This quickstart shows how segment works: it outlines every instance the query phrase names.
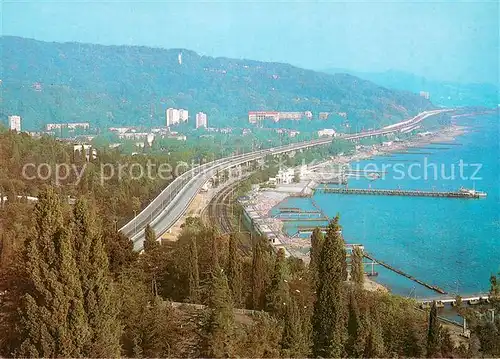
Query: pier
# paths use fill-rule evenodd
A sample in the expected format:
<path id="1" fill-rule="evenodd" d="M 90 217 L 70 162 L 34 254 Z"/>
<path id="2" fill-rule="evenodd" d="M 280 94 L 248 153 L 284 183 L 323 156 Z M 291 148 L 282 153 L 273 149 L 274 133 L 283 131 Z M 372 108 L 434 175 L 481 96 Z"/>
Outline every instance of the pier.
<path id="1" fill-rule="evenodd" d="M 431 305 L 435 300 L 438 306 L 444 306 L 444 304 L 450 304 L 454 307 L 457 303 L 457 296 L 439 296 L 437 297 L 416 299 L 424 308 Z M 473 305 L 484 303 L 489 303 L 489 294 L 481 293 L 473 294 L 469 295 L 459 296 L 461 301 L 466 304 Z"/>
<path id="2" fill-rule="evenodd" d="M 438 293 L 443 294 L 447 294 L 447 292 L 437 286 L 426 283 L 418 279 L 413 276 L 402 271 L 380 260 L 375 259 L 373 256 L 366 252 L 364 252 L 364 256 L 370 260 L 381 265 L 386 268 L 411 280 L 421 285 Z"/>
<path id="3" fill-rule="evenodd" d="M 296 238 L 300 236 L 302 234 L 313 234 L 311 233 L 315 230 L 313 229 L 319 228 L 322 233 L 325 234 L 326 234 L 327 227 L 321 227 L 317 226 L 313 227 L 307 226 L 309 227 L 303 226 L 299 226 L 297 232 L 292 236 L 290 237 L 295 238 Z"/>
<path id="4" fill-rule="evenodd" d="M 465 199 L 485 197 L 482 192 L 470 191 L 456 191 L 454 192 L 450 191 L 446 192 L 434 191 L 405 190 L 397 189 L 368 189 L 328 188 L 320 189 L 326 193 L 359 195 L 374 195 L 397 196 L 427 197 L 456 198 L 467 198 Z"/>

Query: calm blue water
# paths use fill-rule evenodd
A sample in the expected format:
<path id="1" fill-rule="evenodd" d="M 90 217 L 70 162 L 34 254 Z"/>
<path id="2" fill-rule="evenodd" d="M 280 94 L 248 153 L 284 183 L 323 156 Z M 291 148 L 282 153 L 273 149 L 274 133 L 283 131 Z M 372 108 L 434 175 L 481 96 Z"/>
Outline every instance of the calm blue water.
<path id="1" fill-rule="evenodd" d="M 361 167 L 369 163 L 381 170 L 382 165 L 401 163 L 398 167 L 407 173 L 410 164 L 428 165 L 427 177 L 423 169 L 414 166 L 412 171 L 413 179 L 407 175 L 402 180 L 400 173 L 391 168 L 387 169 L 386 178 L 374 181 L 365 179 L 349 180 L 349 186 L 363 188 L 393 188 L 431 190 L 456 190 L 462 186 L 488 192 L 488 197 L 481 199 L 456 199 L 440 198 L 337 195 L 317 192 L 313 198 L 321 209 L 330 217 L 340 213 L 344 237 L 348 243 L 361 243 L 374 256 L 426 282 L 437 285 L 451 293 L 458 291 L 462 294 L 488 291 L 490 274 L 500 272 L 500 205 L 499 122 L 496 116 L 463 119 L 459 124 L 471 127 L 471 132 L 457 138 L 456 145 L 441 145 L 431 144 L 419 149 L 411 149 L 412 154 L 396 154 L 360 162 Z M 379 267 L 377 281 L 390 287 L 393 292 L 404 295 L 435 296 L 435 293 L 399 275 Z M 459 169 L 460 159 L 466 164 L 483 164 L 475 180 L 469 178 L 475 173 L 475 167 L 465 167 L 461 176 Z M 294 199 L 295 203 L 311 208 L 305 199 Z M 452 167 L 455 167 L 455 176 L 451 179 Z M 437 178 L 431 163 L 436 164 Z"/>

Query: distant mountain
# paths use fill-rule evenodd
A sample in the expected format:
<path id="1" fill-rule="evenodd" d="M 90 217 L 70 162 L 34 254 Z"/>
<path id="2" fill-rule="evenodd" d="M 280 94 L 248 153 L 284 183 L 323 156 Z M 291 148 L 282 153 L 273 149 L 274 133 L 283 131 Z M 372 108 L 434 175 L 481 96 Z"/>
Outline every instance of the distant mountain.
<path id="1" fill-rule="evenodd" d="M 450 107 L 457 106 L 475 106 L 496 107 L 499 102 L 499 87 L 489 83 L 482 83 L 462 84 L 453 82 L 429 80 L 424 77 L 400 71 L 392 70 L 383 72 L 373 73 L 360 72 L 344 69 L 330 69 L 323 71 L 326 73 L 337 73 L 341 72 L 350 74 L 373 82 L 381 86 L 392 89 L 410 91 L 417 94 L 421 91 L 429 92 L 431 101 L 437 105 Z M 492 81 L 497 81 L 497 79 L 492 79 Z"/>
<path id="2" fill-rule="evenodd" d="M 58 122 L 87 121 L 99 127 L 115 125 L 164 125 L 164 110 L 170 106 L 189 109 L 191 120 L 198 111 L 207 112 L 210 125 L 246 125 L 248 110 L 312 111 L 316 116 L 319 111 L 334 112 L 346 112 L 351 126 L 375 127 L 391 123 L 433 107 L 432 103 L 409 92 L 391 90 L 347 74 L 328 74 L 303 69 L 281 63 L 269 63 L 247 60 L 201 56 L 192 51 L 180 49 L 164 49 L 133 46 L 108 46 L 74 43 L 51 43 L 22 38 L 5 36 L 0 38 L 2 64 L 1 75 L 1 117 L 5 119 L 8 114 L 20 114 L 23 118 L 24 128 L 41 128 L 45 123 Z"/>

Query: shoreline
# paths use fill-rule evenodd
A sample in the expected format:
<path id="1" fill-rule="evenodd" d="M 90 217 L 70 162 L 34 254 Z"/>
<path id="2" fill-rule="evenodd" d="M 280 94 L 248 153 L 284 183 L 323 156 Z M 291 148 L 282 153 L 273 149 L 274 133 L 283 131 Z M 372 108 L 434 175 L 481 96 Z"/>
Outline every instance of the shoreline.
<path id="1" fill-rule="evenodd" d="M 428 135 L 414 138 L 400 142 L 393 142 L 392 144 L 385 146 L 380 144 L 369 146 L 372 149 L 365 149 L 357 152 L 351 155 L 345 155 L 335 156 L 328 160 L 324 161 L 323 165 L 332 164 L 346 164 L 353 162 L 369 159 L 374 157 L 387 155 L 397 151 L 402 151 L 411 148 L 421 147 L 427 145 L 438 142 L 451 142 L 455 141 L 457 137 L 461 136 L 469 132 L 469 128 L 465 126 L 451 125 L 444 128 L 439 132 L 433 132 Z"/>
<path id="2" fill-rule="evenodd" d="M 284 230 L 284 226 L 285 222 L 271 215 L 271 210 L 289 198 L 293 198 L 295 194 L 308 186 L 310 180 L 302 181 L 289 185 L 279 185 L 275 188 L 266 188 L 252 193 L 253 201 L 254 205 L 244 206 L 246 211 L 250 210 L 257 214 L 259 218 L 260 226 L 268 228 L 273 235 L 274 233 L 273 245 L 277 248 L 283 248 L 287 254 L 302 259 L 306 264 L 309 259 L 309 249 L 310 245 L 306 238 L 290 236 Z M 407 149 L 425 146 L 429 144 L 440 142 L 454 142 L 456 138 L 469 132 L 466 126 L 451 125 L 439 130 L 439 132 L 426 133 L 422 136 L 413 138 L 399 142 L 393 142 L 388 145 L 379 144 L 370 146 L 360 150 L 358 148 L 355 153 L 351 155 L 341 155 L 332 157 L 313 166 L 319 168 L 334 164 L 347 165 L 353 162 L 370 159 L 374 157 L 387 155 L 399 151 L 403 151 Z M 365 276 L 365 289 L 371 291 L 391 292 L 391 287 L 380 283 L 370 277 Z M 308 242 L 306 246 L 304 242 Z"/>

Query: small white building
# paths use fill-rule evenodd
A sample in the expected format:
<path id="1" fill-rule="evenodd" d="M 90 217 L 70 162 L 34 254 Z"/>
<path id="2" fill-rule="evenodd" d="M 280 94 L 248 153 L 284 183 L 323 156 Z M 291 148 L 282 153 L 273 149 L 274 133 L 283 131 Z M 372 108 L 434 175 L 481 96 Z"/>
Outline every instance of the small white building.
<path id="1" fill-rule="evenodd" d="M 80 156 L 84 155 L 87 161 L 98 159 L 97 158 L 97 149 L 93 148 L 91 144 L 75 144 L 74 143 L 73 148 L 74 153 L 78 152 Z"/>
<path id="2" fill-rule="evenodd" d="M 321 137 L 334 137 L 336 135 L 336 131 L 333 129 L 323 129 L 318 131 L 318 136 Z"/>
<path id="3" fill-rule="evenodd" d="M 294 169 L 293 168 L 290 168 L 286 169 L 281 169 L 279 170 L 277 175 L 276 176 L 276 182 L 279 184 L 289 184 L 293 183 L 295 175 Z"/>
<path id="4" fill-rule="evenodd" d="M 21 117 L 16 115 L 11 115 L 13 116 L 8 116 L 9 125 L 9 129 L 13 131 L 20 132 L 21 132 Z"/>

